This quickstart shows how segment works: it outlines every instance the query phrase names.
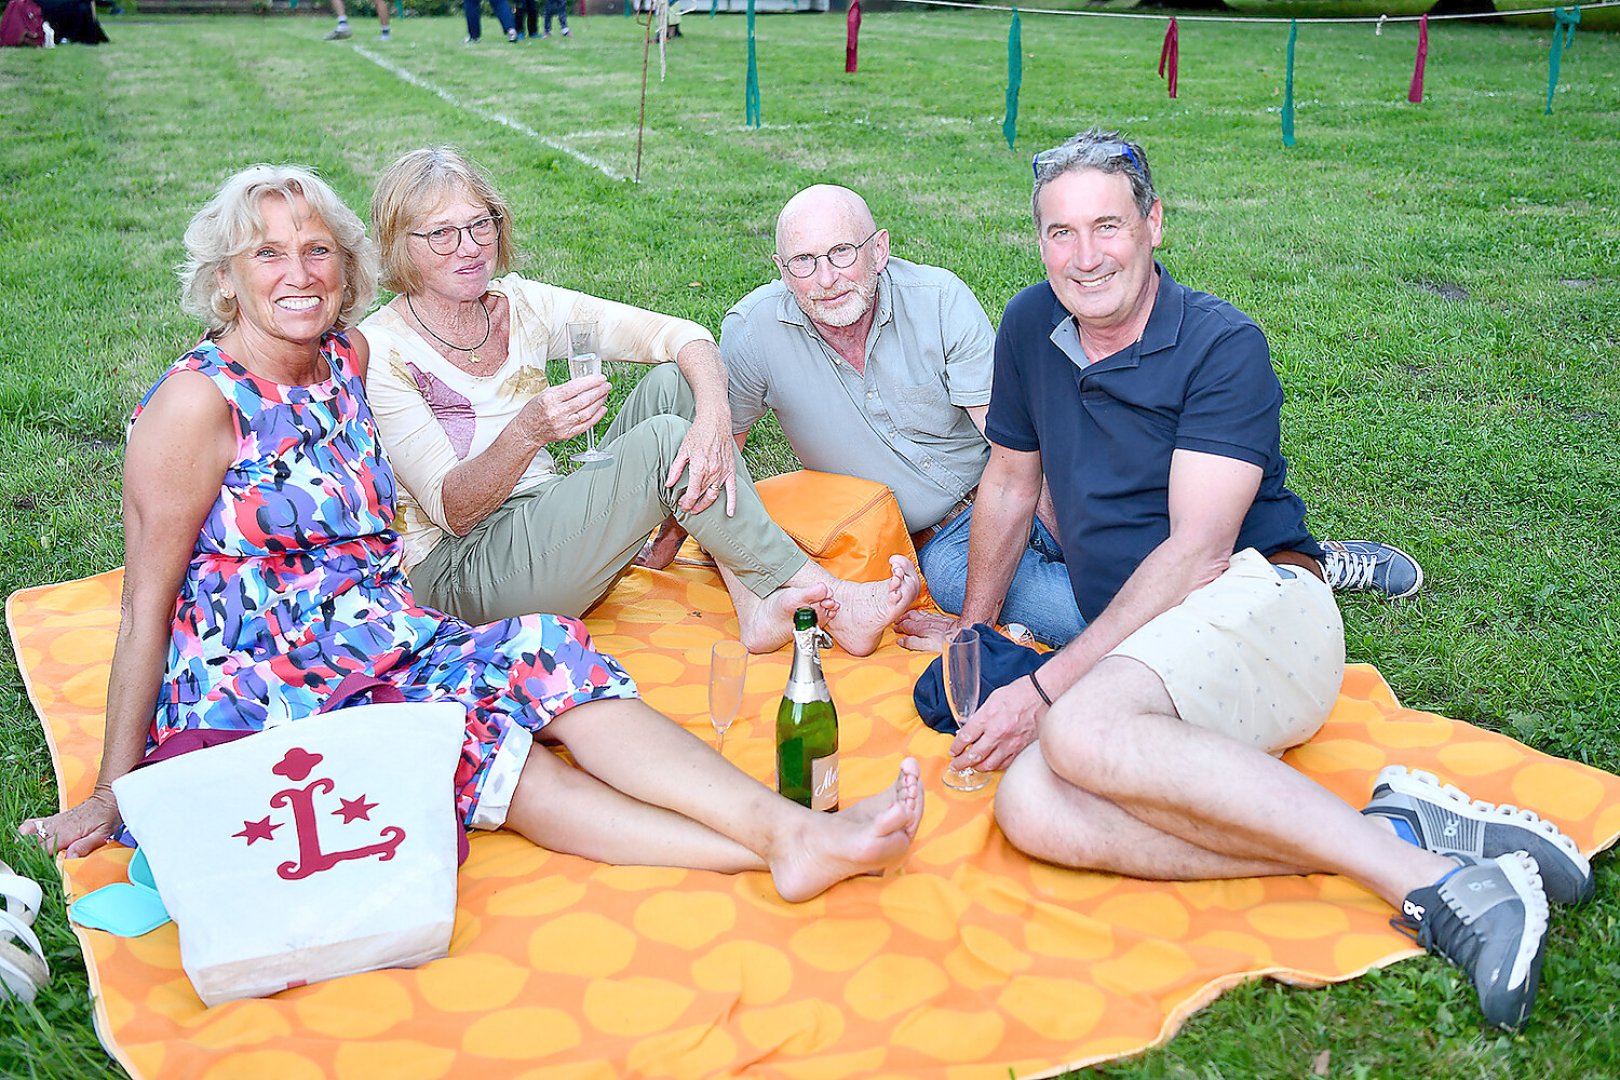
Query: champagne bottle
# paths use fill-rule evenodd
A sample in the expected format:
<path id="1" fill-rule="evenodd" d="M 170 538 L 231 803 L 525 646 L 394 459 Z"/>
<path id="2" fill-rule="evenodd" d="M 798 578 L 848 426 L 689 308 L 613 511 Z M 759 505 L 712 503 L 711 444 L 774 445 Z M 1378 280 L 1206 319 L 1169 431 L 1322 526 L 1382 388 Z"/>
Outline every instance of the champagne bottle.
<path id="1" fill-rule="evenodd" d="M 832 646 L 831 638 L 818 627 L 814 609 L 799 607 L 794 616 L 794 653 L 789 680 L 778 710 L 776 728 L 778 793 L 814 810 L 833 812 L 838 809 L 838 740 L 837 717 L 821 668 L 818 645 Z"/>

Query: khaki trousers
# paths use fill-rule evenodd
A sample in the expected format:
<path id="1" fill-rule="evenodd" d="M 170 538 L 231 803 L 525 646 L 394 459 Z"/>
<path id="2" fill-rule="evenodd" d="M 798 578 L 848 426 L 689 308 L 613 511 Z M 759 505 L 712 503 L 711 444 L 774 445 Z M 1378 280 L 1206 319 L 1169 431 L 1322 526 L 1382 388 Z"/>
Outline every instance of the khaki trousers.
<path id="1" fill-rule="evenodd" d="M 600 443 L 613 460 L 577 466 L 573 472 L 509 499 L 464 537 L 445 536 L 409 574 L 418 602 L 476 624 L 538 611 L 578 617 L 604 597 L 636 557 L 649 534 L 670 514 L 722 565 L 730 569 L 749 590 L 762 597 L 781 586 L 805 565 L 807 557 L 765 511 L 740 454 L 736 455 L 737 491 L 735 516 L 726 517 L 724 495 L 697 515 L 677 509 L 690 475 L 684 471 L 673 489 L 663 485 L 696 410 L 692 391 L 674 364 L 661 364 L 647 373 L 631 394 Z"/>

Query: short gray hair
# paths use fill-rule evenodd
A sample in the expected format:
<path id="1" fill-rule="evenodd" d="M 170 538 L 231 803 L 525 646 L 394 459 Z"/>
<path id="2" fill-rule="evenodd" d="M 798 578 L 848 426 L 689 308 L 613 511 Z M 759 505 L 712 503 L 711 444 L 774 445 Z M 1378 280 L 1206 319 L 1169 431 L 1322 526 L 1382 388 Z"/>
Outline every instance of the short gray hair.
<path id="1" fill-rule="evenodd" d="M 343 259 L 344 291 L 336 327 L 349 328 L 366 312 L 376 294 L 377 254 L 359 217 L 310 169 L 292 165 L 255 164 L 233 175 L 190 221 L 184 236 L 186 259 L 178 268 L 182 289 L 182 308 L 205 322 L 212 337 L 230 331 L 239 317 L 238 300 L 222 291 L 220 276 L 232 258 L 245 252 L 264 236 L 265 223 L 261 208 L 264 199 L 275 194 L 290 201 L 299 196 L 332 233 Z"/>
<path id="2" fill-rule="evenodd" d="M 1153 185 L 1147 157 L 1140 145 L 1130 142 L 1119 132 L 1092 128 L 1071 137 L 1055 148 L 1035 155 L 1033 163 L 1034 181 L 1032 196 L 1032 213 L 1038 230 L 1040 226 L 1039 197 L 1045 186 L 1064 174 L 1090 169 L 1112 174 L 1124 174 L 1130 182 L 1133 199 L 1144 218 L 1149 214 L 1158 197 Z"/>

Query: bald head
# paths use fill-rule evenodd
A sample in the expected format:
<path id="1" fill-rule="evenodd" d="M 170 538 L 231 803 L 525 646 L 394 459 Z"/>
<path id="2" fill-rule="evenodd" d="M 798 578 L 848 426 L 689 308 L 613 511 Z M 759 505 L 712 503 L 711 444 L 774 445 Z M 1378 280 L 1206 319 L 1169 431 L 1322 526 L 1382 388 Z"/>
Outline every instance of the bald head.
<path id="1" fill-rule="evenodd" d="M 794 234 L 812 226 L 847 225 L 861 239 L 876 230 L 875 221 L 864 199 L 854 191 L 840 186 L 820 184 L 804 189 L 790 199 L 779 214 L 776 227 L 777 254 L 785 259 L 802 250 L 788 242 Z"/>
<path id="2" fill-rule="evenodd" d="M 777 219 L 775 259 L 784 283 L 806 315 L 824 332 L 835 329 L 865 327 L 877 295 L 879 277 L 888 261 L 888 233 L 878 228 L 864 199 L 852 190 L 835 185 L 815 185 L 800 192 L 788 201 Z"/>

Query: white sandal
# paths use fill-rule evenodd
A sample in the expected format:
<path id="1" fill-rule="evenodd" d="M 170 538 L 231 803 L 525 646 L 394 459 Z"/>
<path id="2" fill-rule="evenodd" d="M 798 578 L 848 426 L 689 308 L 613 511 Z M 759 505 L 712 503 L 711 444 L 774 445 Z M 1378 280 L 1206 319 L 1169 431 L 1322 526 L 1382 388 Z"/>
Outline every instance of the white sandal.
<path id="1" fill-rule="evenodd" d="M 38 883 L 14 873 L 4 862 L 0 862 L 0 898 L 5 906 L 0 911 L 0 1001 L 15 998 L 24 1002 L 33 1002 L 39 989 L 50 981 L 50 973 L 40 941 L 31 928 L 40 909 L 43 893 Z"/>
<path id="2" fill-rule="evenodd" d="M 43 891 L 38 883 L 15 873 L 6 863 L 0 860 L 0 898 L 6 911 L 30 926 L 34 923 L 42 903 Z"/>

